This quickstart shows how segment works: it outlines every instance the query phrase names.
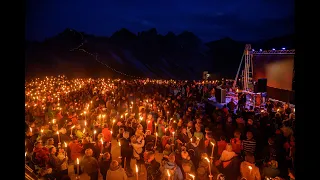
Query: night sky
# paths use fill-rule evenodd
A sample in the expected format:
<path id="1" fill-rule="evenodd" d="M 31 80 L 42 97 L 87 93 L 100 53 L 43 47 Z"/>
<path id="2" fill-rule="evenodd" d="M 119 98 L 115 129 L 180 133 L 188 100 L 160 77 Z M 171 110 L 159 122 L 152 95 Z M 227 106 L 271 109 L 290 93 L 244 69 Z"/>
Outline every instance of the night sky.
<path id="1" fill-rule="evenodd" d="M 42 41 L 46 38 L 51 37 L 61 32 L 67 28 L 71 28 L 91 34 L 102 36 L 109 36 L 116 31 L 122 28 L 126 28 L 135 33 L 153 28 L 157 29 L 159 33 L 165 34 L 169 31 L 176 33 L 180 33 L 185 30 L 193 32 L 205 42 L 219 39 L 225 37 L 231 37 L 232 39 L 244 41 L 253 41 L 275 37 L 290 34 L 294 32 L 294 0 L 164 0 L 160 1 L 152 0 L 27 0 L 26 34 L 26 39 Z"/>

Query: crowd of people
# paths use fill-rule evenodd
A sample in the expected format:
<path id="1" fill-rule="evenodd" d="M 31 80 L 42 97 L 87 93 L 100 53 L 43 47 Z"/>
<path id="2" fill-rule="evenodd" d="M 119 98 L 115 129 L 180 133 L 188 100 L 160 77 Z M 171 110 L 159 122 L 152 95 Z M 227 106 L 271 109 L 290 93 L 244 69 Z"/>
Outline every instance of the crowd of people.
<path id="1" fill-rule="evenodd" d="M 182 180 L 186 179 L 195 180 L 229 180 L 294 179 L 295 140 L 294 136 L 295 126 L 295 118 L 294 109 L 288 105 L 269 101 L 264 106 L 248 109 L 244 106 L 237 109 L 236 97 L 221 108 L 215 106 L 207 100 L 214 95 L 216 86 L 226 83 L 222 81 L 188 81 L 156 80 L 84 79 L 68 79 L 64 76 L 33 79 L 25 85 L 25 118 L 26 176 L 30 179 L 40 178 L 54 180 L 63 180 L 70 179 L 69 166 L 73 163 L 76 176 L 85 173 L 93 180 L 101 179 L 106 180 L 125 180 L 131 177 L 137 179 L 145 173 L 148 180 Z M 113 160 L 111 152 L 112 141 L 117 141 L 121 157 Z M 161 160 L 155 160 L 159 156 Z M 133 167 L 131 161 L 135 161 Z"/>

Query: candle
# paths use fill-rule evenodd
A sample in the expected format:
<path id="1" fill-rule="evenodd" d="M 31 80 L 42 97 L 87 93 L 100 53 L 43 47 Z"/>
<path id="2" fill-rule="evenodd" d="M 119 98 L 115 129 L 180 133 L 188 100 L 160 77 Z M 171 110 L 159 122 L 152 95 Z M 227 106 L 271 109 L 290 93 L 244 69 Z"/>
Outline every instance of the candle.
<path id="1" fill-rule="evenodd" d="M 121 142 L 119 140 L 118 144 L 120 148 L 121 146 Z"/>
<path id="2" fill-rule="evenodd" d="M 73 133 L 73 128 L 75 128 L 75 126 L 74 124 L 71 128 L 71 136 Z"/>
<path id="3" fill-rule="evenodd" d="M 192 180 L 196 179 L 195 178 L 195 175 L 191 174 L 187 174 L 192 177 Z"/>
<path id="4" fill-rule="evenodd" d="M 44 130 L 42 128 L 41 131 L 41 137 L 43 134 Z"/>
<path id="5" fill-rule="evenodd" d="M 249 165 L 248 167 L 250 171 L 250 175 L 251 175 L 252 169 L 251 165 L 250 167 Z"/>
<path id="6" fill-rule="evenodd" d="M 67 149 L 67 144 L 68 143 L 64 142 L 65 150 L 64 154 L 66 155 Z"/>
<path id="7" fill-rule="evenodd" d="M 83 130 L 83 133 L 85 133 L 85 127 Z"/>
<path id="8" fill-rule="evenodd" d="M 113 122 L 111 130 L 112 128 L 113 130 L 114 122 L 115 124 L 115 119 L 113 119 Z"/>
<path id="9" fill-rule="evenodd" d="M 139 179 L 138 174 L 138 167 L 139 166 L 135 165 L 136 171 L 136 180 L 138 180 Z"/>
<path id="10" fill-rule="evenodd" d="M 209 174 L 210 180 L 212 175 L 211 170 L 211 165 L 210 160 L 206 157 L 205 156 L 205 161 L 206 159 L 209 165 Z"/>
<path id="11" fill-rule="evenodd" d="M 59 144 L 60 142 L 60 138 L 59 131 L 57 131 L 58 138 Z"/>
<path id="12" fill-rule="evenodd" d="M 211 158 L 213 159 L 214 148 L 214 144 L 215 143 L 211 142 L 212 147 Z"/>
<path id="13" fill-rule="evenodd" d="M 95 139 L 96 130 L 94 130 L 93 142 Z"/>
<path id="14" fill-rule="evenodd" d="M 85 119 L 85 121 L 84 123 L 86 128 L 87 124 L 86 120 Z"/>
<path id="15" fill-rule="evenodd" d="M 155 145 L 154 147 L 156 148 L 157 146 L 156 147 L 157 143 L 157 139 L 158 135 L 156 131 L 155 136 L 156 134 Z"/>
<path id="16" fill-rule="evenodd" d="M 102 145 L 101 151 L 101 155 L 102 154 L 104 146 L 104 143 L 102 137 L 100 140 Z"/>
<path id="17" fill-rule="evenodd" d="M 170 175 L 171 177 L 169 169 L 167 169 L 168 180 L 170 180 Z"/>
<path id="18" fill-rule="evenodd" d="M 79 175 L 79 159 L 77 157 L 77 175 Z"/>

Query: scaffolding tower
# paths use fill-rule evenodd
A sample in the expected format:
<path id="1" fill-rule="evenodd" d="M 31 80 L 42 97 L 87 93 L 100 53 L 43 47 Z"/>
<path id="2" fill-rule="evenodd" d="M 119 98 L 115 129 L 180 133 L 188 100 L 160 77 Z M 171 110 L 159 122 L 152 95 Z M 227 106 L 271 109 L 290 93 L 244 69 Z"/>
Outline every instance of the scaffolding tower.
<path id="1" fill-rule="evenodd" d="M 247 91 L 251 91 L 249 90 L 253 88 L 252 78 L 253 74 L 253 67 L 252 54 L 250 53 L 251 49 L 251 44 L 246 44 L 245 49 L 243 53 L 239 67 L 233 84 L 233 88 L 235 88 L 239 77 L 239 73 L 243 63 L 243 59 L 245 61 L 244 64 L 244 69 L 242 70 L 242 74 L 240 79 L 242 86 L 242 90 Z"/>

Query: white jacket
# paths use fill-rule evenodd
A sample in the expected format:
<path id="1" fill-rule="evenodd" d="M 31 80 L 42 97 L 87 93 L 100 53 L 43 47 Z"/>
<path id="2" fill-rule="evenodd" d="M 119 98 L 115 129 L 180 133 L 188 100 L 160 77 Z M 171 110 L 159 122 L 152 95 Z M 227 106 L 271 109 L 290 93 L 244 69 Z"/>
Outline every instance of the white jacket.
<path id="1" fill-rule="evenodd" d="M 134 143 L 132 144 L 133 150 L 133 156 L 137 159 L 141 158 L 140 157 L 139 154 L 141 154 L 143 150 L 143 148 L 145 144 L 145 140 L 141 140 L 143 141 L 140 143 Z"/>

